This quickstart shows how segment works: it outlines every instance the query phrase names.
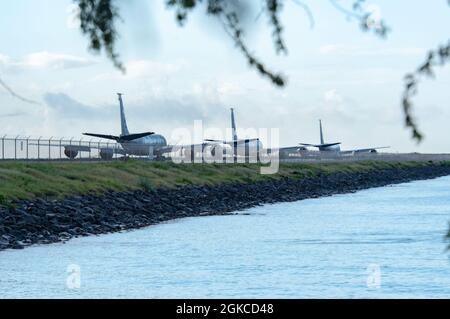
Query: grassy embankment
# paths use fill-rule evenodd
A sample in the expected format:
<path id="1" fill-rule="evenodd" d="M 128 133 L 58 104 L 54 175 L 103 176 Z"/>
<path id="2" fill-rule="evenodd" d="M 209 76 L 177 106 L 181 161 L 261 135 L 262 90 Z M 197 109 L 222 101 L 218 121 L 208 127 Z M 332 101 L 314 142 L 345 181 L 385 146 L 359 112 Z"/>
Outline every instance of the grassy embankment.
<path id="1" fill-rule="evenodd" d="M 278 178 L 283 176 L 297 179 L 314 176 L 320 173 L 328 174 L 335 172 L 353 172 L 396 167 L 405 167 L 429 165 L 423 162 L 390 162 L 372 161 L 337 163 L 315 163 L 305 164 L 297 163 L 281 164 L 279 174 L 269 175 L 260 175 L 258 164 L 176 164 L 168 162 L 148 162 L 131 160 L 126 162 L 94 163 L 40 163 L 6 162 L 0 163 L 0 204 L 4 205 L 15 199 L 30 199 L 36 197 L 62 197 L 67 195 L 91 193 L 100 193 L 107 190 L 123 191 L 127 190 L 144 189 L 148 190 L 160 187 L 173 187 L 187 185 L 212 185 L 227 182 L 238 182 L 245 183 Z M 450 166 L 450 161 L 444 163 Z"/>

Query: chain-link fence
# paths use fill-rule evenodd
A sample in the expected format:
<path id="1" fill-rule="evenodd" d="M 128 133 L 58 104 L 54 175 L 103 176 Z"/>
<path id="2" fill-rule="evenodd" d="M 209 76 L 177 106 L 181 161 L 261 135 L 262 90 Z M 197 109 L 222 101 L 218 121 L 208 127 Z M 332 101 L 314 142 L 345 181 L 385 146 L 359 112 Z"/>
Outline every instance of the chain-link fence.
<path id="1" fill-rule="evenodd" d="M 196 163 L 205 161 L 204 155 L 211 150 L 202 153 L 203 147 L 198 155 L 188 155 L 187 147 L 173 146 L 173 150 L 169 153 L 160 154 L 150 145 L 131 143 L 106 142 L 105 140 L 93 139 L 58 138 L 54 137 L 44 138 L 2 135 L 0 139 L 0 160 L 47 160 L 61 161 L 66 160 L 70 161 L 109 160 L 118 159 L 128 156 L 144 159 L 156 159 L 177 160 L 180 156 L 189 158 L 194 157 L 190 160 Z M 383 152 L 377 153 L 343 153 L 308 151 L 306 152 L 292 152 L 288 154 L 280 153 L 278 159 L 282 162 L 304 162 L 327 161 L 347 161 L 370 160 L 399 161 L 450 160 L 450 154 L 431 154 L 409 153 L 404 154 Z M 253 162 L 259 161 L 260 156 L 264 158 L 265 153 L 258 155 L 251 161 L 252 157 L 245 153 L 246 161 Z"/>
<path id="2" fill-rule="evenodd" d="M 116 158 L 121 155 L 121 148 L 119 144 L 114 142 L 106 142 L 98 140 L 88 140 L 69 138 L 59 138 L 27 137 L 19 136 L 13 137 L 4 135 L 0 137 L 0 160 L 88 160 L 109 159 Z"/>

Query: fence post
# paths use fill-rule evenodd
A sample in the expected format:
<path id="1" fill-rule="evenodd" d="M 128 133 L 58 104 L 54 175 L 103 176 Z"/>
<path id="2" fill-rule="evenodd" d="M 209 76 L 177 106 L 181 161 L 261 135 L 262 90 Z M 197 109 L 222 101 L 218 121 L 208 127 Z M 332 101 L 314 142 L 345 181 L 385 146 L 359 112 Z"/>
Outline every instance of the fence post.
<path id="1" fill-rule="evenodd" d="M 40 160 L 40 141 L 42 137 L 41 135 L 38 139 L 38 160 Z"/>
<path id="2" fill-rule="evenodd" d="M 26 159 L 29 160 L 29 141 L 30 137 L 29 135 L 26 139 Z"/>
<path id="3" fill-rule="evenodd" d="M 17 160 L 17 140 L 19 137 L 19 135 L 18 135 L 14 138 L 15 144 L 14 150 L 15 156 L 14 154 L 14 159 Z"/>
<path id="4" fill-rule="evenodd" d="M 8 135 L 4 135 L 2 138 L 2 158 L 4 161 L 4 143 L 5 137 Z"/>
<path id="5" fill-rule="evenodd" d="M 75 137 L 71 137 L 70 142 L 70 146 L 72 146 L 72 141 L 74 138 Z M 71 157 L 70 157 L 69 156 L 70 160 L 74 159 Z M 70 152 L 72 152 L 71 150 Z"/>
<path id="6" fill-rule="evenodd" d="M 53 137 L 54 136 L 51 136 L 48 141 L 49 141 L 49 149 L 48 150 L 49 160 L 51 160 L 51 141 Z"/>
<path id="7" fill-rule="evenodd" d="M 82 142 L 83 138 L 82 137 L 79 141 L 80 151 L 80 162 L 82 159 L 82 149 L 81 151 Z"/>
<path id="8" fill-rule="evenodd" d="M 91 146 L 92 138 L 91 138 L 88 143 L 89 151 L 89 160 L 91 160 Z"/>
<path id="9" fill-rule="evenodd" d="M 59 157 L 61 161 L 62 158 L 62 141 L 64 137 L 62 137 L 61 139 L 60 137 L 59 144 Z"/>

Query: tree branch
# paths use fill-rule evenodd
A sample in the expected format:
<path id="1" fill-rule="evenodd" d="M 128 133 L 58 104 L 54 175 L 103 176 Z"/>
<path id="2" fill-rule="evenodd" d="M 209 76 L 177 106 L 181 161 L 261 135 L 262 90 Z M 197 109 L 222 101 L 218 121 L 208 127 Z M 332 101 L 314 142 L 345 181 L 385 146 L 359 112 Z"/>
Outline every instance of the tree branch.
<path id="1" fill-rule="evenodd" d="M 118 35 L 115 26 L 115 21 L 120 19 L 117 8 L 113 4 L 113 0 L 73 0 L 78 1 L 78 5 L 80 10 L 80 27 L 83 34 L 89 37 L 90 42 L 89 47 L 95 52 L 100 52 L 103 47 L 109 59 L 113 62 L 114 66 L 123 72 L 125 72 L 125 68 L 119 58 L 118 54 L 115 50 L 115 46 Z"/>
<path id="2" fill-rule="evenodd" d="M 223 23 L 225 30 L 234 41 L 236 46 L 237 46 L 247 59 L 250 66 L 255 67 L 258 72 L 262 75 L 269 78 L 274 85 L 281 87 L 285 85 L 286 81 L 283 75 L 274 73 L 270 71 L 253 55 L 249 51 L 242 38 L 242 31 L 239 26 L 239 22 L 237 16 L 234 12 L 226 13 Z"/>
<path id="3" fill-rule="evenodd" d="M 450 39 L 448 43 L 449 44 L 440 46 L 436 49 L 429 52 L 425 61 L 419 66 L 415 72 L 406 75 L 404 81 L 404 91 L 402 97 L 402 102 L 405 126 L 411 130 L 412 138 L 419 142 L 423 139 L 423 135 L 420 131 L 412 113 L 412 97 L 416 95 L 418 91 L 417 89 L 420 79 L 425 77 L 430 78 L 434 78 L 434 72 L 433 68 L 444 65 L 450 61 Z"/>
<path id="4" fill-rule="evenodd" d="M 375 34 L 381 37 L 385 37 L 390 30 L 390 29 L 386 24 L 381 18 L 377 21 L 373 21 L 372 18 L 373 12 L 367 12 L 364 7 L 365 0 L 355 0 L 351 10 L 345 8 L 339 4 L 338 4 L 336 0 L 328 0 L 335 8 L 343 13 L 350 19 L 354 19 L 358 20 L 363 31 L 374 31 Z"/>
<path id="5" fill-rule="evenodd" d="M 282 33 L 283 29 L 280 22 L 278 15 L 282 7 L 281 0 L 266 0 L 266 10 L 269 16 L 271 24 L 273 28 L 273 32 L 272 34 L 274 39 L 274 43 L 277 54 L 282 53 L 287 53 L 287 50 L 285 46 L 284 42 L 282 38 Z"/>
<path id="6" fill-rule="evenodd" d="M 310 28 L 313 29 L 315 24 L 314 18 L 312 13 L 310 9 L 307 5 L 302 2 L 298 0 L 292 0 L 292 1 L 303 9 L 307 16 L 309 20 L 310 24 Z"/>
<path id="7" fill-rule="evenodd" d="M 236 45 L 246 58 L 250 66 L 256 69 L 261 75 L 270 79 L 274 85 L 281 87 L 284 86 L 286 81 L 281 74 L 277 74 L 267 69 L 262 62 L 253 55 L 247 47 L 242 37 L 243 31 L 240 26 L 238 15 L 233 8 L 231 9 L 227 6 L 228 0 L 207 0 L 207 14 L 217 17 L 222 24 L 227 34 L 232 38 Z M 281 8 L 280 3 L 281 0 L 264 0 L 266 5 L 263 7 L 270 15 L 271 23 L 274 27 L 274 42 L 277 52 L 287 52 L 281 36 L 282 28 L 278 18 L 278 13 Z M 200 0 L 167 0 L 167 5 L 175 8 L 176 12 L 176 18 L 181 25 L 185 22 L 189 11 L 195 8 L 198 3 L 203 2 Z"/>
<path id="8" fill-rule="evenodd" d="M 0 86 L 2 87 L 9 93 L 14 97 L 24 102 L 31 104 L 40 105 L 40 103 L 36 101 L 26 98 L 18 94 L 14 91 L 0 78 Z"/>

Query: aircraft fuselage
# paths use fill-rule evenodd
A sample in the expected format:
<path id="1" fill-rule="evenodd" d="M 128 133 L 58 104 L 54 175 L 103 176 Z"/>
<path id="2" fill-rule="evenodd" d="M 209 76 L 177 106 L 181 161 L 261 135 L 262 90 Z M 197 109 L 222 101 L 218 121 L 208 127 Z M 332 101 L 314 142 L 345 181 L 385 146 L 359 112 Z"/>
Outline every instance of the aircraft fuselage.
<path id="1" fill-rule="evenodd" d="M 145 156 L 154 155 L 158 150 L 160 148 L 167 146 L 167 142 L 163 135 L 155 134 L 147 136 L 127 142 L 120 143 L 122 147 L 126 154 L 140 156 Z"/>
<path id="2" fill-rule="evenodd" d="M 331 145 L 329 146 L 322 146 L 318 147 L 319 151 L 328 152 L 340 152 L 341 148 L 340 150 L 340 145 Z"/>

